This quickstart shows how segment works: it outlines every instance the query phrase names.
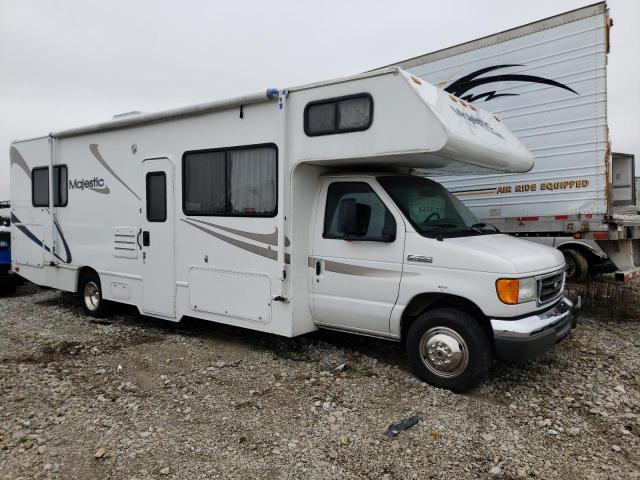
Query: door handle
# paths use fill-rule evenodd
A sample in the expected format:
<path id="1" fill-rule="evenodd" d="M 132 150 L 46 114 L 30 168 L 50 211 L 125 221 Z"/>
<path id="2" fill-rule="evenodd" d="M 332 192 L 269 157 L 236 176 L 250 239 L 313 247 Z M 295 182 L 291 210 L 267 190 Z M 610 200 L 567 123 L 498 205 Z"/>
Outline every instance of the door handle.
<path id="1" fill-rule="evenodd" d="M 143 246 L 147 247 L 150 246 L 150 232 L 148 231 L 143 231 L 142 235 L 143 237 Z"/>
<path id="2" fill-rule="evenodd" d="M 321 264 L 320 260 L 316 260 L 315 265 L 315 272 L 318 277 L 321 273 Z"/>
<path id="3" fill-rule="evenodd" d="M 139 229 L 139 231 L 136 238 L 136 242 L 140 250 L 142 249 L 142 244 L 140 242 L 140 238 L 142 234 L 142 229 Z"/>

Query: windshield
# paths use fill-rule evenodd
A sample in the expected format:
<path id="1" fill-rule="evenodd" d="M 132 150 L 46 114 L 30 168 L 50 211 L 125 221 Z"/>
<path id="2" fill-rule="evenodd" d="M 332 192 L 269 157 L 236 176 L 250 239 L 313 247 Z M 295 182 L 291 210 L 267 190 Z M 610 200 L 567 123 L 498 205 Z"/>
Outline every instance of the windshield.
<path id="1" fill-rule="evenodd" d="M 412 176 L 385 176 L 378 177 L 378 181 L 419 233 L 429 237 L 458 236 L 497 233 L 497 229 L 490 225 L 479 222 L 466 206 L 445 188 L 436 182 L 422 177 Z"/>

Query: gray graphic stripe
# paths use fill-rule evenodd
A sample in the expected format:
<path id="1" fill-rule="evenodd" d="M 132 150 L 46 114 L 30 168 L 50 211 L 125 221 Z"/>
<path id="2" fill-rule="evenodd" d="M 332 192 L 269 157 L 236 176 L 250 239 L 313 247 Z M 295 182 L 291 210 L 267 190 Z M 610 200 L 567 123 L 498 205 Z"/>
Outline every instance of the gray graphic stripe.
<path id="1" fill-rule="evenodd" d="M 89 187 L 89 190 L 93 191 L 97 193 L 104 194 L 109 194 L 110 192 L 110 190 L 108 186 L 104 186 L 106 187 L 98 188 L 93 188 Z"/>
<path id="2" fill-rule="evenodd" d="M 368 267 L 333 261 L 325 260 L 324 263 L 324 269 L 329 272 L 337 273 L 356 276 L 379 277 L 397 277 L 399 278 L 402 272 L 398 270 L 381 269 L 372 267 Z M 315 267 L 315 261 L 319 259 L 310 256 L 308 259 L 308 267 Z"/>
<path id="3" fill-rule="evenodd" d="M 274 232 L 269 234 L 256 233 L 244 231 L 200 220 L 194 219 L 190 219 L 190 221 L 200 223 L 206 225 L 240 236 L 253 240 L 269 244 L 273 246 L 277 246 L 278 236 L 278 229 L 274 227 Z M 284 244 L 289 247 L 287 238 Z"/>
<path id="4" fill-rule="evenodd" d="M 14 164 L 18 166 L 31 178 L 31 171 L 26 162 L 18 150 L 14 146 L 10 146 L 10 165 L 13 166 Z"/>
<path id="5" fill-rule="evenodd" d="M 121 179 L 107 163 L 99 152 L 97 144 L 90 144 L 89 148 L 91 152 L 95 157 L 110 174 L 115 178 L 140 201 L 142 201 L 140 197 Z"/>
<path id="6" fill-rule="evenodd" d="M 252 244 L 231 238 L 197 224 L 193 223 L 190 220 L 180 219 L 184 222 L 220 240 L 244 250 L 273 260 L 277 260 L 277 250 L 273 250 L 269 248 L 260 247 Z"/>

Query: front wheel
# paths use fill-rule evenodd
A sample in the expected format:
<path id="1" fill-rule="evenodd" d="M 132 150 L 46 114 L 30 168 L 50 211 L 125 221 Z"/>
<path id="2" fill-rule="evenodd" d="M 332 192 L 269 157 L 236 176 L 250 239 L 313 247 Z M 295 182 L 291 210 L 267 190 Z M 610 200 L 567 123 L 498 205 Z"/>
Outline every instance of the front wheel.
<path id="1" fill-rule="evenodd" d="M 492 350 L 488 336 L 477 320 L 468 314 L 454 309 L 442 308 L 423 313 L 413 323 L 408 330 L 406 340 L 406 350 L 411 367 L 419 378 L 434 386 L 448 389 L 455 392 L 464 392 L 474 387 L 488 374 L 492 359 Z"/>
<path id="2" fill-rule="evenodd" d="M 95 272 L 89 272 L 84 275 L 80 282 L 79 292 L 81 299 L 81 305 L 85 314 L 92 317 L 99 318 L 106 316 L 108 313 L 108 302 L 103 299 L 100 278 Z"/>

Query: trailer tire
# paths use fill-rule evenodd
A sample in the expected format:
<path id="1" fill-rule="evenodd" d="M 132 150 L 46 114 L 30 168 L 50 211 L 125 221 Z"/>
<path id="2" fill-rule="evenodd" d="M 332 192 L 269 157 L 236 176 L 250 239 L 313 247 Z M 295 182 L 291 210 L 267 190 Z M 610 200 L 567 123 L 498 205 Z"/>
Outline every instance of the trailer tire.
<path id="1" fill-rule="evenodd" d="M 79 283 L 79 287 L 78 291 L 80 296 L 81 304 L 83 310 L 86 315 L 96 318 L 102 318 L 108 315 L 109 311 L 109 302 L 103 299 L 101 284 L 99 276 L 94 271 L 89 271 L 82 276 Z"/>
<path id="2" fill-rule="evenodd" d="M 589 274 L 589 262 L 585 255 L 580 251 L 573 249 L 567 249 L 562 251 L 565 258 L 567 279 L 576 282 L 582 282 L 586 280 Z"/>
<path id="3" fill-rule="evenodd" d="M 409 363 L 417 376 L 424 381 L 434 386 L 447 389 L 457 393 L 465 392 L 474 387 L 487 376 L 492 363 L 492 348 L 488 335 L 477 320 L 467 313 L 449 308 L 440 308 L 423 313 L 410 325 L 406 337 L 406 350 Z"/>

